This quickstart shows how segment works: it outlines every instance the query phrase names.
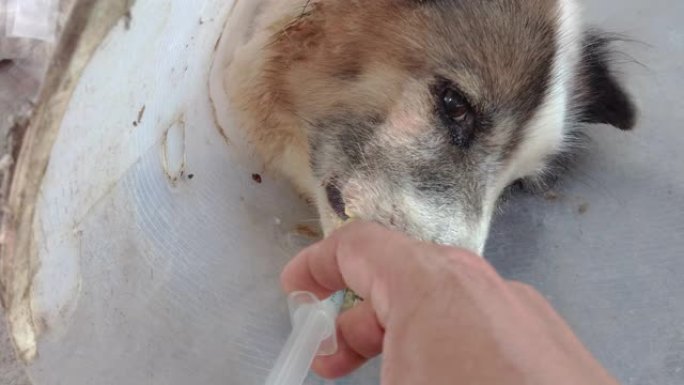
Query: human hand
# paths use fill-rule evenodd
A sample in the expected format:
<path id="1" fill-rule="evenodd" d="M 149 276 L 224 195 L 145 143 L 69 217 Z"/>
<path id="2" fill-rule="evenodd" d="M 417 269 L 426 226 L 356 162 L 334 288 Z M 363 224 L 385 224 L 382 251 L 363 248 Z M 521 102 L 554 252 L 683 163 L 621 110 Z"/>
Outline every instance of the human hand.
<path id="1" fill-rule="evenodd" d="M 542 296 L 529 286 L 503 280 L 484 259 L 461 249 L 421 242 L 371 223 L 354 223 L 339 230 L 326 239 L 302 251 L 284 270 L 281 278 L 285 291 L 307 290 L 324 299 L 340 289 L 350 288 L 366 300 L 342 314 L 337 319 L 339 350 L 334 356 L 316 358 L 312 369 L 323 377 L 335 378 L 349 374 L 370 359 L 383 352 L 382 384 L 449 384 L 458 383 L 471 384 L 617 384 L 578 340 L 566 324 Z"/>

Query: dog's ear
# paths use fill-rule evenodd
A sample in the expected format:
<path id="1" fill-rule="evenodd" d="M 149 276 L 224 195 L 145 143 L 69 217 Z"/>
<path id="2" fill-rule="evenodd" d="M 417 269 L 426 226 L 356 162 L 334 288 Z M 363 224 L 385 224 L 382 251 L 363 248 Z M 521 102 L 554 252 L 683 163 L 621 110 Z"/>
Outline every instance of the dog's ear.
<path id="1" fill-rule="evenodd" d="M 583 123 L 601 123 L 611 125 L 622 130 L 629 130 L 633 128 L 636 122 L 637 113 L 633 102 L 610 68 L 611 62 L 611 53 L 609 47 L 611 39 L 597 32 L 591 32 L 585 34 L 583 49 L 579 71 L 579 77 L 575 97 L 575 101 L 579 107 L 578 114 L 579 121 Z"/>

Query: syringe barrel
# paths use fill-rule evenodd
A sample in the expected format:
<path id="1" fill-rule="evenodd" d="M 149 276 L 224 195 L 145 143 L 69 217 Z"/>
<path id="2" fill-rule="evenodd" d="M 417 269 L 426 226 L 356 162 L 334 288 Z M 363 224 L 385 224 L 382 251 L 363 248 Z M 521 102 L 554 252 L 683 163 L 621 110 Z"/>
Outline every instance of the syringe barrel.
<path id="1" fill-rule="evenodd" d="M 311 365 L 321 346 L 321 342 L 334 333 L 334 315 L 330 313 L 323 303 L 316 300 L 310 303 L 302 303 L 293 311 L 292 316 L 293 329 L 273 368 L 266 381 L 266 385 L 302 385 L 310 369 Z"/>

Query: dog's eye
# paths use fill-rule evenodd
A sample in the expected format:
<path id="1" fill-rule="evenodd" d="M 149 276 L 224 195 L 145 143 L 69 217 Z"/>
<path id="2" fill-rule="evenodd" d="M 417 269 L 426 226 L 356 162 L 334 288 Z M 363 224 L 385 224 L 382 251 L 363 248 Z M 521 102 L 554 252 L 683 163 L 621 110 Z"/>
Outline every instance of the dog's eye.
<path id="1" fill-rule="evenodd" d="M 462 122 L 466 120 L 468 116 L 470 110 L 468 105 L 461 95 L 454 90 L 449 88 L 444 91 L 442 99 L 443 103 L 444 111 L 449 119 L 453 120 L 455 122 Z"/>
<path id="2" fill-rule="evenodd" d="M 440 107 L 439 110 L 444 124 L 448 127 L 452 143 L 460 147 L 467 148 L 472 141 L 475 129 L 475 115 L 473 109 L 466 99 L 462 94 L 452 87 L 447 86 L 442 89 L 439 98 Z"/>

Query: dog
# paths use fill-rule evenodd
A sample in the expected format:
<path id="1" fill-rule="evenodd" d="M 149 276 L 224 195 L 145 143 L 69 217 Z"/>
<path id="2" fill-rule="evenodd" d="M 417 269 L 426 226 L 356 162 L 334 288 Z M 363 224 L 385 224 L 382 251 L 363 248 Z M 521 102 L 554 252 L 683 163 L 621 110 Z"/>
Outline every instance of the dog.
<path id="1" fill-rule="evenodd" d="M 514 182 L 540 180 L 553 169 L 554 160 L 573 149 L 578 129 L 592 123 L 608 124 L 625 131 L 634 128 L 637 113 L 632 99 L 611 68 L 610 38 L 583 25 L 579 4 L 571 0 L 266 0 L 246 42 L 235 51 L 233 61 L 226 67 L 222 85 L 229 93 L 231 106 L 259 155 L 270 168 L 281 173 L 316 204 L 324 233 L 328 234 L 350 217 L 377 222 L 423 240 L 466 248 L 482 254 L 492 218 L 503 191 Z"/>

